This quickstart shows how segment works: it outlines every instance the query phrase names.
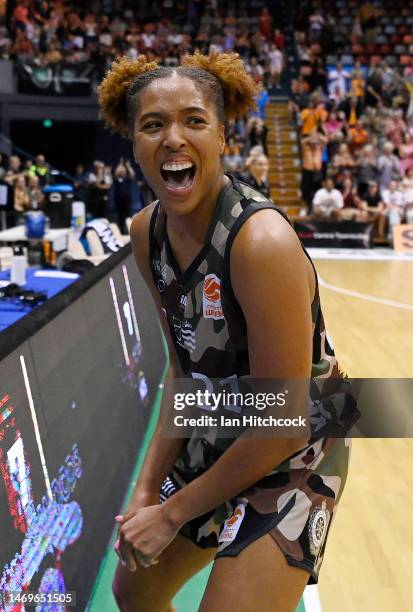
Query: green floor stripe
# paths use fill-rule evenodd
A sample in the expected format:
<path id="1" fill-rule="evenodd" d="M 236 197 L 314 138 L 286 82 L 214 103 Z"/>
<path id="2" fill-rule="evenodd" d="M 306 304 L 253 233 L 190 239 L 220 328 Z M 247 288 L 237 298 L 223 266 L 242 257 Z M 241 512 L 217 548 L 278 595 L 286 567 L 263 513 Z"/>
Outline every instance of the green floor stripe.
<path id="1" fill-rule="evenodd" d="M 88 612 L 116 612 L 118 609 L 113 596 L 111 588 L 112 579 L 116 569 L 118 558 L 113 549 L 117 533 L 117 528 L 115 525 L 106 554 L 101 564 L 87 608 Z M 131 497 L 143 463 L 146 452 L 155 429 L 158 418 L 162 394 L 162 390 L 159 389 L 155 400 L 151 417 L 143 441 L 142 446 L 139 452 L 137 461 L 133 471 L 122 508 L 123 511 L 127 506 Z"/>

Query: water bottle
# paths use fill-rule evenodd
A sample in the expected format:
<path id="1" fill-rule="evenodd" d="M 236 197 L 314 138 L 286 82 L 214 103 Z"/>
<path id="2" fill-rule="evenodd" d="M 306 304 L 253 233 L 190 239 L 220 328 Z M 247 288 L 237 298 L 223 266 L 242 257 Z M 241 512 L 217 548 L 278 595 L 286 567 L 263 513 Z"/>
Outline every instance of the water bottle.
<path id="1" fill-rule="evenodd" d="M 21 247 L 15 247 L 11 262 L 11 274 L 10 278 L 11 282 L 21 286 L 25 285 L 26 279 L 27 260 L 25 256 Z"/>

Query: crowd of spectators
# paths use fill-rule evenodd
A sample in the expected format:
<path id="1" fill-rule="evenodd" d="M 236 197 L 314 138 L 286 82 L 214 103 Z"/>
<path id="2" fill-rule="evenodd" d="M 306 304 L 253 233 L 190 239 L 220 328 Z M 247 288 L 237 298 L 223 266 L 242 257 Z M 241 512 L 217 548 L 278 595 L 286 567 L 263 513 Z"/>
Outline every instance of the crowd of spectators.
<path id="1" fill-rule="evenodd" d="M 297 20 L 295 33 L 301 73 L 292 83 L 293 105 L 300 124 L 303 169 L 301 186 L 303 199 L 310 213 L 321 219 L 374 221 L 377 234 L 381 239 L 391 234 L 391 226 L 405 221 L 413 223 L 413 192 L 412 188 L 413 164 L 413 66 L 400 63 L 401 57 L 383 55 L 377 61 L 377 55 L 362 57 L 352 52 L 356 43 L 363 49 L 376 40 L 380 19 L 386 12 L 379 2 L 372 3 L 368 0 L 356 5 L 349 0 L 335 3 L 320 2 L 300 2 L 300 15 Z M 345 8 L 350 16 L 343 25 L 340 15 Z M 403 13 L 413 15 L 413 6 L 406 5 Z M 386 22 L 392 21 L 387 14 Z"/>
<path id="2" fill-rule="evenodd" d="M 165 0 L 158 2 L 135 2 L 124 0 L 95 0 L 85 3 L 74 0 L 18 0 L 10 3 L 9 18 L 0 28 L 0 57 L 33 63 L 43 67 L 63 61 L 72 63 L 91 62 L 95 67 L 95 79 L 98 84 L 115 57 L 121 54 L 134 58 L 144 52 L 150 60 L 156 60 L 165 65 L 177 65 L 182 55 L 197 48 L 205 52 L 215 49 L 219 51 L 234 51 L 240 54 L 255 80 L 270 87 L 278 87 L 284 64 L 284 37 L 280 30 L 274 30 L 272 16 L 260 0 L 227 2 L 222 9 L 216 1 L 203 2 L 199 0 Z"/>
<path id="3" fill-rule="evenodd" d="M 110 217 L 117 222 L 121 230 L 126 231 L 126 219 L 131 216 L 132 212 L 144 206 L 153 200 L 153 196 L 140 174 L 135 172 L 129 160 L 121 158 L 114 168 L 98 160 L 94 161 L 90 169 L 86 172 L 83 165 L 78 164 L 73 179 L 74 198 L 85 203 L 86 212 L 91 218 L 102 217 Z M 14 212 L 14 223 L 24 222 L 24 212 L 44 209 L 47 202 L 44 190 L 52 176 L 49 165 L 44 156 L 39 154 L 33 161 L 28 159 L 24 164 L 19 156 L 11 155 L 8 160 L 0 158 L 0 182 L 11 187 Z"/>
<path id="4" fill-rule="evenodd" d="M 225 170 L 257 187 L 269 197 L 267 128 L 265 124 L 266 106 L 269 100 L 268 87 L 278 87 L 284 64 L 284 36 L 278 29 L 274 29 L 271 15 L 259 0 L 250 3 L 238 2 L 228 3 L 223 9 L 215 2 L 165 0 L 159 4 L 137 3 L 118 0 L 95 0 L 88 4 L 62 0 L 17 0 L 9 11 L 8 29 L 5 22 L 0 29 L 0 56 L 45 65 L 63 60 L 70 62 L 95 62 L 97 83 L 117 54 L 125 54 L 133 58 L 142 53 L 169 66 L 177 64 L 183 54 L 198 48 L 205 52 L 215 49 L 219 51 L 235 51 L 242 56 L 253 79 L 261 85 L 257 101 L 257 111 L 241 120 L 229 122 L 226 128 L 226 148 L 223 159 Z M 122 159 L 114 168 L 97 159 L 87 171 L 80 163 L 76 169 L 74 179 L 76 198 L 85 202 L 87 211 L 92 217 L 107 217 L 110 210 L 115 211 L 120 228 L 125 231 L 125 219 L 136 209 L 152 201 L 154 196 L 138 169 L 134 170 L 129 162 Z M 44 197 L 34 196 L 34 183 L 38 183 L 39 192 L 48 180 L 47 165 L 40 154 L 33 165 L 29 160 L 26 167 L 17 156 L 12 156 L 0 169 L 0 179 L 14 187 L 14 205 L 16 213 L 43 207 Z"/>

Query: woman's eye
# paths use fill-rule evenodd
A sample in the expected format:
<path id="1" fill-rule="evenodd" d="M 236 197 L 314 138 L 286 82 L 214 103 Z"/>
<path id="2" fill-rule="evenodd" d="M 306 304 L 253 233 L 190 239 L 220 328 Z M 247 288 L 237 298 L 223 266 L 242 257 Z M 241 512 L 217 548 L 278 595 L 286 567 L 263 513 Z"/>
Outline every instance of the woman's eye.
<path id="1" fill-rule="evenodd" d="M 143 128 L 144 130 L 151 129 L 155 129 L 161 127 L 161 126 L 160 122 L 152 121 L 154 122 L 150 122 L 144 125 Z"/>
<path id="2" fill-rule="evenodd" d="M 201 118 L 197 117 L 190 117 L 188 121 L 188 122 L 190 125 L 201 124 L 205 124 L 205 120 Z"/>

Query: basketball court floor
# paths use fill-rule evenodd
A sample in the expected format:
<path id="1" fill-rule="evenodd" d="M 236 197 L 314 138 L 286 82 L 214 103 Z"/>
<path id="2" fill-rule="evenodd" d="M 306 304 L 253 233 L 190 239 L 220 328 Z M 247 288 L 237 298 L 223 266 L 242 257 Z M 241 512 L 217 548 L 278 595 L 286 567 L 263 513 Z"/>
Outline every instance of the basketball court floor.
<path id="1" fill-rule="evenodd" d="M 411 572 L 413 553 L 413 523 L 411 519 L 413 503 L 413 439 L 354 439 L 349 477 L 330 537 L 318 587 L 309 587 L 299 607 L 299 612 L 411 612 L 413 598 Z M 411 378 L 413 374 L 413 256 L 398 255 L 389 249 L 358 250 L 309 249 L 319 275 L 321 300 L 327 327 L 342 369 L 351 377 L 382 378 Z M 99 573 L 89 607 L 89 612 L 116 612 L 117 608 L 111 593 L 111 581 L 116 564 L 116 556 L 112 549 L 115 536 L 115 531 Z M 178 612 L 196 612 L 209 572 L 209 567 L 199 574 L 179 593 L 174 602 Z M 138 475 L 144 452 L 143 448 L 131 481 L 131 488 Z"/>

